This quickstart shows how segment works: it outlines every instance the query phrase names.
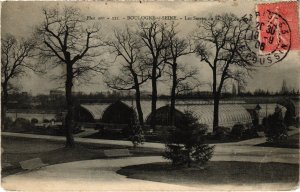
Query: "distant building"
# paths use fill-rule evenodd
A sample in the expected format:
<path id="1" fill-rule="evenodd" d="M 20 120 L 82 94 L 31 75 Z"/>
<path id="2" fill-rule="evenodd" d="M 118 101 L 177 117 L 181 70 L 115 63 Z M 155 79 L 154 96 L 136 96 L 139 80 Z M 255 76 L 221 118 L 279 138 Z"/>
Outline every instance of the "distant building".
<path id="1" fill-rule="evenodd" d="M 53 97 L 58 96 L 63 96 L 64 95 L 64 91 L 60 90 L 50 90 L 50 94 L 49 95 Z"/>
<path id="2" fill-rule="evenodd" d="M 56 99 L 60 98 L 64 96 L 64 91 L 58 90 L 50 90 L 49 99 L 51 101 L 58 100 Z"/>
<path id="3" fill-rule="evenodd" d="M 73 96 L 77 96 L 84 95 L 84 93 L 80 91 L 72 91 Z"/>

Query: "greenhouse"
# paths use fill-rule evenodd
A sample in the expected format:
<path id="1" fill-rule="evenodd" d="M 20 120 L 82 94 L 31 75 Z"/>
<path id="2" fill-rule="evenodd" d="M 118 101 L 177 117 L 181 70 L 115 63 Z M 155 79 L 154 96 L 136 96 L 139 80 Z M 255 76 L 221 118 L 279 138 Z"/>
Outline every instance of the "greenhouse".
<path id="1" fill-rule="evenodd" d="M 102 117 L 105 110 L 111 103 L 95 103 L 91 104 L 82 104 L 80 105 L 83 110 L 81 108 L 79 111 L 79 119 L 84 119 L 81 117 L 85 116 L 89 116 L 93 117 L 94 122 L 95 121 L 99 121 Z"/>
<path id="2" fill-rule="evenodd" d="M 133 108 L 130 107 L 124 103 L 120 101 L 117 101 L 107 107 L 103 113 L 101 120 L 101 122 L 105 123 L 116 124 L 132 124 L 135 122 L 136 118 L 136 114 Z"/>
<path id="3" fill-rule="evenodd" d="M 156 110 L 156 124 L 159 125 L 169 125 L 171 121 L 170 118 L 169 114 L 170 110 L 170 106 L 168 105 L 161 107 Z M 181 117 L 182 119 L 183 114 L 184 113 L 176 109 L 175 110 L 175 124 L 176 126 L 176 122 L 180 120 Z M 147 118 L 146 119 L 146 124 L 150 124 L 151 122 L 152 114 L 149 114 Z"/>
<path id="4" fill-rule="evenodd" d="M 79 110 L 78 109 L 79 117 L 79 121 L 84 122 L 101 122 L 99 121 L 106 123 L 117 123 L 121 124 L 126 123 L 132 120 L 132 116 L 133 112 L 132 108 L 123 102 L 119 101 L 117 101 L 113 103 L 103 103 L 83 104 L 79 105 L 81 106 Z"/>
<path id="5" fill-rule="evenodd" d="M 219 106 L 219 126 L 227 127 L 232 128 L 236 123 L 247 124 L 252 123 L 252 119 L 250 114 L 249 113 L 243 106 L 235 104 L 223 104 Z M 195 104 L 197 105 L 177 105 L 176 110 L 176 117 L 179 117 L 180 112 L 183 113 L 187 111 L 191 112 L 197 119 L 198 117 L 198 122 L 203 124 L 207 124 L 209 128 L 208 132 L 212 132 L 213 127 L 213 105 L 199 105 Z M 158 109 L 157 110 L 157 115 L 159 119 L 165 119 L 168 117 L 165 113 L 162 118 L 162 112 L 169 113 L 168 106 L 165 106 Z M 148 122 L 151 116 L 151 114 L 150 114 L 147 119 L 147 123 Z"/>
<path id="6" fill-rule="evenodd" d="M 121 124 L 127 123 L 132 121 L 132 106 L 135 110 L 135 101 L 119 101 L 112 103 L 103 103 L 85 104 L 81 104 L 81 107 L 85 110 L 79 110 L 81 117 L 85 117 L 87 120 L 82 122 L 97 122 Z M 238 123 L 244 124 L 248 124 L 252 123 L 252 116 L 257 104 L 248 104 L 244 103 L 236 104 L 223 103 L 219 105 L 219 126 L 222 126 L 232 128 L 232 126 Z M 209 127 L 208 133 L 212 131 L 213 121 L 213 104 L 190 103 L 181 102 L 176 103 L 176 118 L 180 118 L 180 115 L 186 111 L 192 112 L 198 119 L 200 123 L 207 124 Z M 168 117 L 169 110 L 168 101 L 158 101 L 157 106 L 157 125 L 164 125 L 168 124 L 169 120 L 169 115 Z M 261 123 L 262 119 L 267 116 L 274 113 L 276 106 L 278 106 L 282 111 L 283 117 L 287 109 L 283 106 L 275 103 L 270 103 L 268 104 L 260 104 L 259 117 L 259 123 Z M 141 101 L 142 110 L 146 124 L 150 124 L 151 114 L 151 100 Z M 136 118 L 136 114 L 134 118 Z"/>
<path id="7" fill-rule="evenodd" d="M 249 113 L 243 106 L 236 104 L 223 104 L 219 105 L 219 126 L 227 127 L 231 128 L 236 124 L 240 123 L 241 124 L 247 124 L 252 123 L 252 119 Z M 184 109 L 190 111 L 199 119 L 199 123 L 207 124 L 209 128 L 208 132 L 212 132 L 213 128 L 213 110 L 214 106 L 212 105 L 192 105 L 187 107 L 183 106 L 179 106 L 178 109 L 186 108 Z"/>
<path id="8" fill-rule="evenodd" d="M 93 117 L 94 121 L 100 121 L 102 118 L 104 113 L 109 106 L 113 104 L 114 103 L 90 103 L 88 104 L 81 104 L 80 107 L 84 109 L 82 109 L 78 110 L 80 114 L 79 116 L 83 117 L 84 116 L 89 116 Z M 144 101 L 141 101 L 141 105 L 144 116 L 145 117 L 147 117 L 151 112 L 151 101 L 146 101 L 148 100 Z M 136 109 L 136 105 L 134 101 L 126 100 L 124 101 L 118 101 L 131 108 L 132 108 Z M 157 108 L 159 108 L 166 105 L 169 102 L 165 101 L 158 101 L 157 104 Z M 84 114 L 87 113 L 89 114 Z"/>

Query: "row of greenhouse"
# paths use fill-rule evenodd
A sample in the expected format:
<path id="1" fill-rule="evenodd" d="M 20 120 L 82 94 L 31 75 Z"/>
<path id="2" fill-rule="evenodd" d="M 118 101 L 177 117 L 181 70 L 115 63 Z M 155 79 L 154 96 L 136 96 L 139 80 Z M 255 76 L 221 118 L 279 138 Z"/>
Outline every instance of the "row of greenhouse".
<path id="1" fill-rule="evenodd" d="M 118 101 L 111 103 L 88 103 L 82 104 L 75 109 L 75 121 L 85 124 L 113 124 L 118 125 L 131 123 L 136 114 L 135 109 L 135 102 L 127 100 L 123 101 Z M 249 104 L 244 102 L 232 103 L 222 103 L 219 107 L 219 126 L 227 127 L 231 127 L 236 124 L 242 124 L 246 125 L 252 123 L 254 118 L 257 117 L 260 124 L 265 117 L 274 113 L 276 107 L 280 108 L 284 116 L 287 109 L 285 106 L 276 103 L 258 104 Z M 208 132 L 212 131 L 213 117 L 213 104 L 209 103 L 190 102 L 178 102 L 176 105 L 176 110 L 175 117 L 178 117 L 186 111 L 190 112 L 198 119 L 199 123 L 206 124 L 209 128 Z M 7 114 L 13 121 L 18 118 L 22 118 L 30 120 L 34 118 L 43 123 L 45 120 L 56 121 L 57 113 L 53 111 L 48 113 L 45 111 L 41 112 L 35 111 L 32 112 L 28 111 L 24 112 L 15 110 L 15 111 L 10 110 Z M 157 125 L 167 125 L 170 123 L 169 114 L 169 105 L 168 101 L 157 101 Z M 147 101 L 142 101 L 141 104 L 145 123 L 149 125 L 151 117 L 151 102 Z"/>
<path id="2" fill-rule="evenodd" d="M 79 121 L 84 122 L 97 122 L 121 124 L 126 124 L 132 122 L 132 108 L 135 108 L 134 102 L 126 101 L 119 101 L 114 103 L 82 104 L 77 117 Z M 254 117 L 253 113 L 258 113 L 259 121 L 261 124 L 262 119 L 267 116 L 274 113 L 276 107 L 279 107 L 284 115 L 287 109 L 283 106 L 275 103 L 263 104 L 259 104 L 260 108 L 261 109 L 257 110 L 257 104 L 251 104 L 241 103 L 239 104 L 221 104 L 219 107 L 219 126 L 227 127 L 231 127 L 236 124 L 242 124 L 246 125 L 252 123 Z M 198 119 L 199 123 L 208 125 L 209 129 L 208 131 L 211 132 L 213 123 L 213 104 L 187 104 L 183 103 L 176 105 L 176 114 L 181 114 L 187 111 L 191 112 Z M 162 102 L 157 102 L 157 112 L 156 121 L 158 125 L 168 125 L 169 121 L 168 117 L 169 109 L 168 103 Z M 150 124 L 151 114 L 151 102 L 145 102 L 141 104 L 146 124 Z"/>

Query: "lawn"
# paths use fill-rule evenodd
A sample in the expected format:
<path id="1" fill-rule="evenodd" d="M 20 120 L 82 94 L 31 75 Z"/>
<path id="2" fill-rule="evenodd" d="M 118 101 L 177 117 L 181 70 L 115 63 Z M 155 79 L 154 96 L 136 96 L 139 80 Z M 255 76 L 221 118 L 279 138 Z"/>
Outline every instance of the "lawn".
<path id="1" fill-rule="evenodd" d="M 132 156 L 144 156 L 161 155 L 162 151 L 154 149 L 140 148 L 124 147 L 115 145 L 93 144 L 76 144 L 76 147 L 72 149 L 68 149 L 64 147 L 64 142 L 53 141 L 49 141 L 38 139 L 19 138 L 2 136 L 1 141 L 3 152 L 1 158 L 2 158 L 2 177 L 22 171 L 22 170 L 18 162 L 34 158 L 39 158 L 45 163 L 50 165 L 55 164 L 76 161 L 85 160 L 106 158 L 104 155 L 103 150 L 108 149 L 113 149 L 128 148 L 132 154 Z M 13 166 L 7 167 L 3 165 L 8 163 Z"/>
<path id="2" fill-rule="evenodd" d="M 17 128 L 19 129 L 13 128 L 9 128 L 6 130 L 4 130 L 8 132 L 23 133 L 33 134 L 44 135 L 60 136 L 64 136 L 65 134 L 60 128 L 56 127 L 48 127 L 48 128 L 40 126 L 31 126 L 31 127 L 26 129 L 24 128 Z M 74 133 L 75 134 L 82 132 L 82 130 L 75 130 Z"/>
<path id="3" fill-rule="evenodd" d="M 255 146 L 270 147 L 287 148 L 292 148 L 299 149 L 299 133 L 288 137 L 287 140 L 285 140 L 279 143 L 268 143 L 266 142 Z"/>
<path id="4" fill-rule="evenodd" d="M 98 132 L 85 137 L 84 138 L 100 139 L 117 140 L 129 140 L 128 137 L 126 137 L 119 132 L 107 131 L 105 132 Z M 225 139 L 218 139 L 210 135 L 207 135 L 205 139 L 205 143 L 209 144 L 224 143 L 236 142 L 249 139 L 250 138 L 244 139 L 235 139 L 228 137 L 223 138 Z M 146 142 L 163 143 L 164 141 L 162 134 L 146 134 L 144 137 Z"/>
<path id="5" fill-rule="evenodd" d="M 130 178 L 137 179 L 154 181 L 159 182 L 197 187 L 203 186 L 203 184 L 212 185 L 224 185 L 228 184 L 243 185 L 251 184 L 274 183 L 282 182 L 283 183 L 291 183 L 291 187 L 297 185 L 299 180 L 299 165 L 292 164 L 272 163 L 235 162 L 233 161 L 229 162 L 209 162 L 204 169 L 188 168 L 182 169 L 178 168 L 174 168 L 168 163 L 158 163 L 139 165 L 125 167 L 118 171 L 119 174 L 125 175 Z"/>
<path id="6" fill-rule="evenodd" d="M 11 128 L 5 131 L 9 132 L 24 133 L 32 134 L 45 135 L 60 136 L 64 136 L 65 134 L 59 129 L 52 127 L 47 128 L 39 127 L 34 127 L 34 126 L 28 129 L 19 129 Z M 129 140 L 128 136 L 120 131 L 115 131 L 106 130 L 104 131 L 100 131 L 84 137 L 83 138 L 101 139 L 116 140 L 124 140 L 128 141 Z M 229 137 L 221 138 L 223 139 L 215 138 L 214 136 L 210 135 L 206 135 L 205 142 L 205 143 L 209 144 L 224 143 L 238 142 L 244 140 L 251 139 L 249 138 L 242 138 L 238 139 Z M 146 142 L 163 143 L 164 143 L 164 135 L 165 135 L 164 131 L 156 131 L 158 132 L 152 134 L 146 133 L 144 136 Z M 84 130 L 76 130 L 75 134 L 82 132 L 84 132 Z"/>

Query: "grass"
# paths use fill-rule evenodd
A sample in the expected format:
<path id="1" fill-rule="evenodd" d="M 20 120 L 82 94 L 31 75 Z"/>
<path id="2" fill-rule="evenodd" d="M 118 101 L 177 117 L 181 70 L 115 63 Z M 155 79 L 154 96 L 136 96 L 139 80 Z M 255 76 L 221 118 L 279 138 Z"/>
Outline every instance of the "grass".
<path id="1" fill-rule="evenodd" d="M 299 180 L 299 165 L 291 164 L 271 163 L 236 162 L 233 161 L 229 162 L 209 162 L 202 171 L 195 168 L 173 168 L 170 163 L 156 163 L 131 166 L 125 167 L 118 171 L 119 174 L 125 175 L 130 178 L 160 182 L 174 184 L 184 185 L 194 187 L 198 187 L 204 184 L 217 184 L 215 185 L 230 184 L 242 185 L 249 184 L 272 183 L 279 182 L 297 184 Z"/>
<path id="2" fill-rule="evenodd" d="M 287 140 L 282 141 L 279 143 L 270 143 L 266 142 L 261 144 L 256 145 L 256 146 L 269 147 L 287 148 L 292 148 L 299 149 L 299 133 L 288 137 Z"/>
<path id="3" fill-rule="evenodd" d="M 128 138 L 123 135 L 119 132 L 109 131 L 105 131 L 107 132 L 98 132 L 85 137 L 84 138 L 100 139 L 117 140 L 129 140 Z M 223 139 L 218 139 L 213 136 L 209 135 L 207 135 L 205 139 L 205 143 L 210 144 L 223 143 L 238 142 L 240 141 L 249 139 L 250 138 L 240 139 L 236 139 L 228 137 L 227 137 Z M 146 142 L 163 143 L 164 141 L 163 137 L 159 134 L 155 134 L 149 135 L 151 134 L 147 134 L 144 136 Z"/>
<path id="4" fill-rule="evenodd" d="M 76 161 L 108 158 L 104 156 L 103 150 L 108 149 L 113 149 L 128 148 L 133 155 L 134 156 L 144 156 L 161 155 L 162 151 L 153 149 L 141 148 L 124 147 L 115 145 L 93 144 L 76 144 L 75 148 L 70 149 L 64 148 L 64 142 L 54 141 L 48 141 L 40 139 L 34 139 L 22 138 L 10 137 L 2 136 L 1 141 L 3 152 L 1 156 L 2 160 L 1 162 L 3 166 L 5 162 L 13 165 L 9 167 L 2 166 L 2 177 L 22 171 L 23 171 L 18 162 L 34 158 L 39 158 L 45 163 L 50 165 L 55 164 Z"/>
<path id="5" fill-rule="evenodd" d="M 22 128 L 18 128 L 18 129 L 12 127 L 4 131 L 10 132 L 23 133 L 33 134 L 44 135 L 60 136 L 64 136 L 65 134 L 60 128 L 56 127 L 47 127 L 49 128 L 43 127 L 37 127 L 33 126 L 31 127 L 26 129 Z M 75 134 L 82 132 L 82 130 L 78 130 L 74 131 L 74 135 Z"/>
<path id="6" fill-rule="evenodd" d="M 21 128 L 22 129 L 11 128 L 5 131 L 9 132 L 24 133 L 43 135 L 62 136 L 66 135 L 60 130 L 60 129 L 52 127 L 47 128 L 37 127 L 32 126 L 32 127 L 27 129 Z M 124 136 L 127 135 L 121 132 L 123 131 L 115 131 L 106 130 L 104 131 L 100 131 L 84 137 L 83 138 L 101 139 L 116 140 L 123 140 L 127 141 L 129 140 L 128 136 Z M 211 135 L 207 135 L 205 139 L 205 143 L 209 144 L 224 143 L 238 142 L 240 141 L 250 139 L 248 138 L 242 138 L 238 139 L 229 137 L 226 137 L 222 139 L 217 138 Z M 162 143 L 164 142 L 163 131 L 158 131 L 157 133 L 153 134 L 145 134 L 144 137 L 146 142 Z M 73 134 L 76 134 L 85 131 L 83 130 L 78 130 Z"/>

